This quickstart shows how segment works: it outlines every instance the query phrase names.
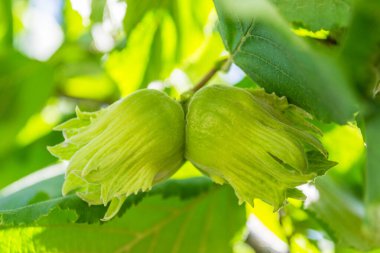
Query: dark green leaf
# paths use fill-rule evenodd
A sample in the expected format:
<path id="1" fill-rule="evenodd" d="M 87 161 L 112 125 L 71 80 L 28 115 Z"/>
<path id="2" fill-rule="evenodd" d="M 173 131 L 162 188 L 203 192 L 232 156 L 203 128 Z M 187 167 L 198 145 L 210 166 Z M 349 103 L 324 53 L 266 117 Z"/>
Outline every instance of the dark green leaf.
<path id="1" fill-rule="evenodd" d="M 353 118 L 356 101 L 349 85 L 340 69 L 334 60 L 320 53 L 316 54 L 303 39 L 294 35 L 287 24 L 275 11 L 269 4 L 259 4 L 250 10 L 244 10 L 244 14 L 239 17 L 238 2 L 215 0 L 220 23 L 220 32 L 227 49 L 230 53 L 233 61 L 240 67 L 258 84 L 265 88 L 267 92 L 274 92 L 278 95 L 287 97 L 293 103 L 305 109 L 322 120 L 343 123 Z"/>
<path id="2" fill-rule="evenodd" d="M 352 0 L 310 0 L 306 1 L 300 0 L 269 0 L 277 7 L 280 12 L 288 21 L 292 23 L 313 31 L 317 31 L 322 29 L 327 30 L 334 30 L 347 27 L 350 20 L 351 8 Z"/>
<path id="3" fill-rule="evenodd" d="M 379 81 L 379 75 L 374 71 L 376 67 L 379 68 L 380 56 L 380 1 L 356 1 L 351 25 L 349 28 L 346 40 L 343 46 L 341 58 L 343 63 L 346 65 L 348 75 L 350 76 L 353 83 L 361 94 L 368 99 L 373 99 L 376 87 Z"/>

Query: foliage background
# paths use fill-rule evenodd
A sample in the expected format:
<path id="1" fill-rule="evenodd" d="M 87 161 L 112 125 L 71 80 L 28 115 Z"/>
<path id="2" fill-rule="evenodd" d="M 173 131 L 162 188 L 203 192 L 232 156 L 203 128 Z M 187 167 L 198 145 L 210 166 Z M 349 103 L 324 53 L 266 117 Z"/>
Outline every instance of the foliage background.
<path id="1" fill-rule="evenodd" d="M 216 10 L 213 1 L 191 0 L 138 1 L 98 0 L 89 1 L 39 0 L 1 0 L 0 8 L 0 190 L 0 252 L 253 252 L 265 252 L 262 247 L 269 243 L 273 252 L 355 252 L 377 249 L 379 232 L 380 170 L 380 112 L 378 103 L 379 77 L 380 4 L 346 0 L 292 1 L 281 0 L 261 1 L 215 1 Z M 57 124 L 73 116 L 75 105 L 86 111 L 97 110 L 138 89 L 149 87 L 162 90 L 176 98 L 196 84 L 219 60 L 228 55 L 233 63 L 228 72 L 219 72 L 208 82 L 245 87 L 262 86 L 269 92 L 287 96 L 290 101 L 309 111 L 318 119 L 314 122 L 324 131 L 323 142 L 329 151 L 331 160 L 339 162 L 328 174 L 303 189 L 309 197 L 305 203 L 293 200 L 277 214 L 270 207 L 257 199 L 254 207 L 239 206 L 229 186 L 216 186 L 201 175 L 188 163 L 168 182 L 158 186 L 150 193 L 132 196 L 117 219 L 105 224 L 98 223 L 106 208 L 98 206 L 89 207 L 74 196 L 61 197 L 60 189 L 65 166 L 49 154 L 46 147 L 60 142 L 63 136 L 51 130 Z M 269 36 L 270 40 L 248 40 L 248 37 Z M 252 15 L 259 26 L 253 30 Z"/>

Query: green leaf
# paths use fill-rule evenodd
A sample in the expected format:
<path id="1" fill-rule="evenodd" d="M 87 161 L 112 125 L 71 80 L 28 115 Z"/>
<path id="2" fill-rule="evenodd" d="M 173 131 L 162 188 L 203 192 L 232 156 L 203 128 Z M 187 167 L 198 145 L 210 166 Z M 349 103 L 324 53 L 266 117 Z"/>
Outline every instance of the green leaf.
<path id="1" fill-rule="evenodd" d="M 31 200 L 35 193 L 44 192 L 54 196 L 58 190 L 60 191 L 62 184 L 62 176 L 56 176 L 42 181 L 6 197 L 1 198 L 0 207 L 0 227 L 38 225 L 38 220 L 43 216 L 45 221 L 49 221 L 49 213 L 54 209 L 69 209 L 73 211 L 77 214 L 77 219 L 71 222 L 84 223 L 99 223 L 101 219 L 106 211 L 107 207 L 102 205 L 90 206 L 75 195 L 69 195 L 64 197 L 60 196 L 49 200 L 26 206 L 27 202 Z M 211 181 L 205 177 L 194 178 L 181 180 L 170 180 L 164 183 L 156 185 L 149 193 L 141 193 L 128 197 L 118 214 L 120 218 L 128 208 L 137 203 L 147 196 L 160 195 L 164 198 L 174 197 L 178 197 L 183 200 L 190 198 L 196 197 L 201 194 L 210 190 L 212 185 Z M 24 195 L 24 201 L 20 199 L 20 195 Z M 56 218 L 52 215 L 52 224 Z"/>
<path id="2" fill-rule="evenodd" d="M 51 132 L 45 136 L 40 138 L 33 142 L 27 145 L 8 152 L 6 156 L 0 157 L 0 162 L 1 166 L 0 173 L 0 189 L 13 182 L 21 178 L 53 163 L 58 160 L 50 154 L 46 148 L 49 145 L 60 142 L 63 139 L 61 134 L 57 132 Z"/>
<path id="3" fill-rule="evenodd" d="M 374 70 L 377 63 L 377 69 L 378 67 L 380 56 L 380 1 L 356 1 L 354 7 L 354 11 L 351 26 L 349 27 L 347 35 L 343 45 L 341 56 L 342 62 L 345 66 L 348 74 L 351 78 L 352 83 L 356 86 L 358 91 L 367 99 L 371 100 L 376 95 L 375 90 L 377 84 L 378 86 L 379 76 Z"/>
<path id="4" fill-rule="evenodd" d="M 163 54 L 164 46 L 163 48 L 164 39 L 162 31 L 163 30 L 163 26 L 162 25 L 158 26 L 154 33 L 151 46 L 149 55 L 147 68 L 146 68 L 142 82 L 142 85 L 140 85 L 140 88 L 146 88 L 149 83 L 156 80 L 160 80 L 164 78 L 163 74 L 162 76 L 163 70 Z"/>
<path id="5" fill-rule="evenodd" d="M 367 161 L 367 165 L 365 179 L 365 196 L 367 212 L 367 222 L 366 224 L 368 228 L 375 236 L 378 245 L 380 245 L 380 226 L 379 222 L 380 216 L 380 151 L 380 107 L 377 107 L 377 111 L 372 117 L 367 119 L 365 129 L 366 133 Z"/>
<path id="6" fill-rule="evenodd" d="M 347 27 L 350 21 L 352 0 L 310 0 L 306 1 L 300 0 L 270 0 L 278 9 L 283 16 L 290 22 L 297 25 L 313 31 L 317 31 L 322 29 L 327 30 L 335 30 Z"/>
<path id="7" fill-rule="evenodd" d="M 9 47 L 11 47 L 13 43 L 13 26 L 12 7 L 12 0 L 5 0 L 0 2 L 0 51 L 4 45 L 4 48 Z"/>
<path id="8" fill-rule="evenodd" d="M 91 14 L 90 18 L 93 23 L 100 22 L 102 22 L 103 18 L 104 11 L 106 4 L 106 0 L 96 0 L 91 2 Z"/>
<path id="9" fill-rule="evenodd" d="M 19 208 L 32 204 L 47 200 L 56 198 L 61 197 L 61 190 L 64 179 L 64 175 L 63 175 L 65 167 L 63 164 L 59 164 L 43 169 L 28 176 L 18 181 L 17 181 L 5 188 L 0 191 L 0 210 L 7 210 Z"/>
<path id="10" fill-rule="evenodd" d="M 183 63 L 198 50 L 204 41 L 205 37 L 205 27 L 212 7 L 212 3 L 208 1 L 192 0 L 168 0 L 164 1 L 134 0 L 127 0 L 127 10 L 124 21 L 124 30 L 127 36 L 126 47 L 122 50 L 111 54 L 106 64 L 107 70 L 120 86 L 124 96 L 139 88 L 147 87 L 151 81 L 161 81 L 167 79 L 174 68 Z"/>
<path id="11" fill-rule="evenodd" d="M 368 202 L 380 205 L 380 186 L 379 188 L 380 182 L 380 131 L 379 133 L 380 125 L 380 113 L 378 112 L 376 116 L 367 120 L 366 129 L 366 135 L 367 157 L 367 164 L 368 168 L 366 178 L 367 186 L 366 193 Z"/>
<path id="12" fill-rule="evenodd" d="M 244 225 L 245 217 L 245 212 L 243 207 L 237 205 L 237 201 L 231 188 L 212 185 L 208 179 L 204 178 L 192 178 L 194 179 L 170 181 L 154 188 L 150 194 L 144 197 L 137 206 L 131 206 L 122 217 L 103 224 L 77 224 L 83 222 L 93 222 L 102 217 L 101 211 L 105 211 L 104 207 L 89 207 L 73 195 L 58 199 L 45 202 L 14 210 L 7 213 L 1 212 L 0 219 L 3 228 L 0 232 L 0 251 L 16 250 L 20 248 L 28 252 L 159 252 L 232 252 L 230 243 L 234 235 Z M 24 226 L 4 228 L 4 227 L 15 223 L 20 225 L 20 220 L 24 220 Z M 129 205 L 136 202 L 139 197 L 134 200 L 129 199 Z M 158 195 L 164 195 L 164 199 Z"/>
<path id="13" fill-rule="evenodd" d="M 161 1 L 139 0 L 141 1 L 133 0 L 126 0 L 128 10 L 126 15 L 124 19 L 124 30 L 126 34 L 130 34 L 131 32 L 138 24 L 144 17 L 150 11 L 162 8 L 166 8 L 167 6 L 167 2 L 169 1 Z"/>
<path id="14" fill-rule="evenodd" d="M 59 95 L 70 97 L 70 98 L 103 102 L 112 103 L 120 97 L 120 93 L 116 84 L 112 79 L 105 71 L 100 55 L 93 51 L 85 51 L 82 44 L 66 42 L 62 46 L 54 55 L 50 60 L 50 63 L 56 67 L 55 72 L 55 76 L 59 81 L 57 87 Z"/>
<path id="15" fill-rule="evenodd" d="M 13 148 L 15 143 L 15 138 L 19 132 L 26 123 L 30 116 L 40 111 L 43 107 L 51 94 L 53 86 L 53 81 L 52 70 L 47 64 L 31 60 L 12 50 L 4 52 L 0 52 L 0 82 L 0 140 L 0 157 Z"/>
<path id="16" fill-rule="evenodd" d="M 289 26 L 279 15 L 271 5 L 264 1 L 255 1 L 254 7 L 239 14 L 238 2 L 223 0 L 215 0 L 220 23 L 219 29 L 226 48 L 230 52 L 232 60 L 250 76 L 256 83 L 265 88 L 267 92 L 274 92 L 280 96 L 286 96 L 290 102 L 299 106 L 321 119 L 327 121 L 335 121 L 339 123 L 344 123 L 352 118 L 356 108 L 356 100 L 348 83 L 339 67 L 334 60 L 326 56 L 321 52 L 317 55 L 303 39 L 298 37 L 292 33 Z"/>
<path id="17" fill-rule="evenodd" d="M 374 249 L 375 245 L 373 233 L 366 230 L 363 224 L 364 208 L 363 204 L 356 199 L 348 192 L 326 176 L 316 179 L 316 187 L 318 191 L 318 199 L 307 207 L 307 210 L 313 213 L 323 224 L 328 226 L 328 230 L 333 233 L 332 237 L 336 238 L 338 244 L 347 247 L 353 247 L 360 250 L 367 250 Z"/>
<path id="18" fill-rule="evenodd" d="M 134 29 L 132 33 L 128 37 L 128 42 L 125 48 L 121 51 L 116 51 L 111 53 L 110 56 L 105 65 L 106 70 L 109 74 L 119 85 L 122 95 L 123 96 L 127 95 L 136 90 L 141 86 L 143 87 L 148 85 L 148 83 L 144 83 L 144 77 L 147 70 L 150 65 L 149 63 L 150 57 L 154 51 L 153 43 L 156 34 L 156 42 L 159 36 L 157 32 L 158 28 L 158 20 L 154 15 L 150 14 L 145 17 Z M 161 73 L 156 72 L 156 77 Z M 151 66 L 154 69 L 158 66 Z"/>

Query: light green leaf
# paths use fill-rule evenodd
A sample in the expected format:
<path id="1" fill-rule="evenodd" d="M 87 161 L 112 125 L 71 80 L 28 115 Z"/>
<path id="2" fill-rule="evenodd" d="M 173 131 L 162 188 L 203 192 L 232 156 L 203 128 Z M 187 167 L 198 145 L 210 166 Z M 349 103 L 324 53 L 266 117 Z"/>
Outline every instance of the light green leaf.
<path id="1" fill-rule="evenodd" d="M 130 34 L 132 31 L 144 17 L 148 12 L 162 8 L 167 8 L 167 1 L 161 1 L 139 0 L 141 1 L 133 0 L 126 0 L 128 10 L 126 15 L 124 19 L 124 29 L 126 33 L 126 34 Z"/>
<path id="2" fill-rule="evenodd" d="M 151 14 L 145 17 L 135 28 L 131 34 L 129 34 L 127 46 L 121 51 L 116 51 L 111 53 L 105 65 L 106 70 L 109 74 L 119 85 L 122 95 L 123 96 L 127 95 L 136 90 L 141 86 L 145 86 L 148 84 L 143 82 L 145 73 L 149 64 L 150 55 L 151 55 L 152 46 L 158 25 L 158 20 Z"/>
<path id="3" fill-rule="evenodd" d="M 346 79 L 339 67 L 334 60 L 326 56 L 321 52 L 317 55 L 303 39 L 298 37 L 292 33 L 288 25 L 267 1 L 255 1 L 250 5 L 251 9 L 246 10 L 239 16 L 238 6 L 240 2 L 223 0 L 215 0 L 220 23 L 220 32 L 227 50 L 230 52 L 232 60 L 240 67 L 258 84 L 265 88 L 267 92 L 274 92 L 278 95 L 287 97 L 293 103 L 301 107 L 321 119 L 327 121 L 335 121 L 339 123 L 344 123 L 352 118 L 355 111 L 356 100 Z"/>
<path id="4" fill-rule="evenodd" d="M 106 0 L 94 0 L 96 1 L 91 1 L 91 14 L 90 18 L 93 23 L 100 22 L 103 20 L 104 9 L 105 9 L 106 4 Z"/>
<path id="5" fill-rule="evenodd" d="M 212 3 L 208 1 L 192 0 L 169 0 L 165 1 L 127 0 L 127 10 L 124 22 L 124 30 L 126 34 L 126 46 L 122 51 L 112 53 L 107 61 L 106 66 L 108 72 L 120 86 L 123 96 L 128 94 L 139 88 L 143 88 L 148 86 L 150 82 L 157 81 L 163 81 L 169 77 L 174 68 L 182 64 L 197 51 L 204 41 L 206 36 L 205 29 L 212 6 Z"/>
<path id="6" fill-rule="evenodd" d="M 54 209 L 67 209 L 75 211 L 77 218 L 71 222 L 84 223 L 99 223 L 107 208 L 106 206 L 90 206 L 75 195 L 70 195 L 63 197 L 56 193 L 61 190 L 62 183 L 62 176 L 56 176 L 37 183 L 5 197 L 0 197 L 0 227 L 39 225 L 38 221 L 42 216 L 46 222 L 49 222 L 50 212 Z M 197 177 L 183 180 L 170 180 L 164 183 L 156 185 L 149 193 L 140 193 L 136 195 L 131 195 L 122 206 L 118 216 L 121 217 L 128 208 L 137 203 L 147 196 L 160 195 L 164 198 L 174 197 L 178 197 L 182 200 L 195 197 L 212 189 L 212 183 L 207 177 Z M 34 204 L 28 205 L 28 204 L 38 192 L 44 192 L 52 196 L 52 199 Z M 52 216 L 51 224 L 54 223 L 55 217 Z M 20 195 L 25 195 L 21 200 Z"/>
<path id="7" fill-rule="evenodd" d="M 2 212 L 0 222 L 3 226 L 12 224 L 22 217 L 26 219 L 27 226 L 0 229 L 0 251 L 16 251 L 21 248 L 29 252 L 156 252 L 221 252 L 232 252 L 231 241 L 235 233 L 244 225 L 245 215 L 244 208 L 237 205 L 237 201 L 230 187 L 212 186 L 209 180 L 204 178 L 170 181 L 157 187 L 137 205 L 128 209 L 122 217 L 103 224 L 78 224 L 72 222 L 91 222 L 100 217 L 99 210 L 105 211 L 105 207 L 89 207 L 73 195 L 63 198 L 41 203 L 6 213 Z M 47 207 L 47 212 L 41 212 L 43 206 Z M 160 194 L 167 198 L 163 199 L 156 194 Z M 176 196 L 182 196 L 182 200 Z"/>
<path id="8" fill-rule="evenodd" d="M 59 80 L 57 88 L 59 94 L 67 97 L 108 103 L 112 103 L 120 97 L 120 93 L 116 84 L 112 79 L 105 71 L 101 59 L 101 55 L 93 51 L 87 51 L 82 48 L 84 46 L 74 42 L 75 43 L 66 42 L 62 46 L 54 55 L 50 60 L 51 65 L 57 66 L 54 73 L 57 80 Z"/>

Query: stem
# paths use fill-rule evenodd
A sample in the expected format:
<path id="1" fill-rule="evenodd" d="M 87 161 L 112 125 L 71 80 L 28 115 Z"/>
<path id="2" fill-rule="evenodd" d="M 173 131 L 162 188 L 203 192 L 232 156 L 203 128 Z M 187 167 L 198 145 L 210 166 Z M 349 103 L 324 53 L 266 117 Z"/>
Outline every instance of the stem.
<path id="1" fill-rule="evenodd" d="M 180 101 L 182 105 L 185 112 L 187 112 L 187 107 L 188 103 L 195 92 L 196 92 L 208 83 L 216 73 L 220 70 L 224 70 L 228 69 L 232 62 L 232 58 L 223 58 L 215 63 L 213 67 L 206 74 L 193 88 L 181 94 Z"/>
<path id="2" fill-rule="evenodd" d="M 201 80 L 198 84 L 195 84 L 197 85 L 193 87 L 192 91 L 195 92 L 202 88 L 205 84 L 206 85 L 209 80 L 217 73 L 218 69 L 215 67 L 213 67 Z"/>
<path id="3" fill-rule="evenodd" d="M 229 63 L 229 58 L 224 58 L 216 63 L 211 69 L 191 90 L 192 92 L 196 92 L 197 91 L 207 84 L 216 73 L 220 70 L 226 67 L 226 63 Z"/>

